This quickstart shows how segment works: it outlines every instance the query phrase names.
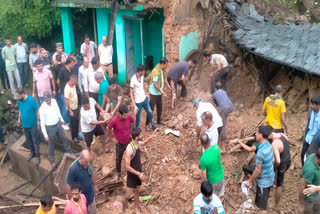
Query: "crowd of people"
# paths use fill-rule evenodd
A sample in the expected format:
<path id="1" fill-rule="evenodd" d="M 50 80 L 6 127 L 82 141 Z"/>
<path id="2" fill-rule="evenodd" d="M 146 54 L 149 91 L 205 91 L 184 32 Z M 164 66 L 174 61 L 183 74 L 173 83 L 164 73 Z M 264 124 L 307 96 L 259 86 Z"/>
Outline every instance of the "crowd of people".
<path id="1" fill-rule="evenodd" d="M 112 61 L 113 47 L 107 44 L 107 36 L 102 36 L 102 44 L 98 46 L 86 35 L 80 49 L 80 54 L 72 53 L 68 55 L 63 52 L 63 43 L 57 43 L 55 52 L 51 55 L 48 51 L 32 43 L 29 48 L 19 35 L 16 45 L 12 45 L 10 39 L 6 37 L 5 44 L 0 40 L 1 53 L 0 64 L 0 75 L 4 91 L 9 84 L 13 98 L 18 99 L 18 124 L 21 124 L 30 150 L 29 161 L 35 157 L 35 164 L 40 165 L 40 129 L 48 145 L 48 155 L 51 166 L 55 166 L 54 142 L 56 137 L 62 142 L 66 153 L 73 153 L 64 131 L 70 131 L 72 142 L 77 143 L 84 140 L 86 147 L 81 152 L 78 159 L 73 162 L 68 171 L 66 191 L 70 200 L 65 209 L 65 214 L 96 214 L 95 195 L 98 191 L 93 174 L 91 145 L 97 142 L 106 153 L 110 149 L 105 145 L 108 141 L 107 136 L 115 143 L 116 159 L 115 164 L 117 181 L 121 181 L 121 164 L 124 156 L 127 173 L 127 190 L 123 208 L 126 209 L 128 200 L 134 195 L 136 207 L 140 212 L 139 189 L 145 178 L 141 161 L 141 147 L 154 138 L 159 126 L 165 125 L 162 119 L 162 96 L 166 96 L 165 88 L 170 91 L 171 101 L 170 107 L 174 109 L 177 104 L 177 86 L 181 85 L 181 100 L 186 99 L 190 72 L 197 60 L 191 59 L 178 63 L 168 70 L 168 59 L 162 57 L 149 75 L 150 81 L 145 83 L 146 67 L 138 64 L 135 74 L 130 78 L 130 96 L 133 114 L 129 114 L 128 106 L 123 101 L 123 90 L 114 77 Z M 203 56 L 206 62 L 212 66 L 211 82 L 212 102 L 204 102 L 197 98 L 192 102 L 196 113 L 196 141 L 200 140 L 202 152 L 200 160 L 201 178 L 201 192 L 194 200 L 194 212 L 198 214 L 225 213 L 222 203 L 225 191 L 224 171 L 221 160 L 221 154 L 227 151 L 227 123 L 229 115 L 234 111 L 234 106 L 227 93 L 226 81 L 230 65 L 223 55 L 205 52 Z M 242 166 L 247 179 L 244 184 L 248 188 L 256 183 L 256 196 L 255 203 L 262 213 L 267 213 L 269 195 L 272 185 L 275 189 L 275 206 L 279 204 L 283 189 L 284 175 L 291 165 L 290 146 L 289 140 L 285 134 L 288 129 L 285 116 L 286 108 L 282 96 L 283 88 L 279 84 L 275 89 L 275 93 L 267 97 L 263 106 L 263 113 L 266 117 L 266 125 L 260 126 L 254 137 L 255 142 L 250 146 L 238 139 L 239 144 L 246 150 L 255 152 L 255 163 Z M 303 168 L 299 196 L 302 213 L 317 213 L 320 209 L 320 171 L 320 126 L 319 122 L 320 96 L 314 96 L 311 101 L 301 157 Z M 41 205 L 36 213 L 55 213 L 55 205 L 51 197 L 46 196 L 40 199 Z M 147 112 L 146 127 L 151 126 L 153 133 L 146 139 L 142 139 L 140 126 L 142 109 Z M 29 71 L 33 72 L 32 96 L 28 95 L 24 89 L 27 85 Z M 0 125 L 0 143 L 6 143 Z M 111 115 L 111 119 L 106 119 L 102 116 L 107 113 Z M 154 120 L 153 111 L 157 109 L 156 120 Z M 18 89 L 14 86 L 14 77 Z"/>

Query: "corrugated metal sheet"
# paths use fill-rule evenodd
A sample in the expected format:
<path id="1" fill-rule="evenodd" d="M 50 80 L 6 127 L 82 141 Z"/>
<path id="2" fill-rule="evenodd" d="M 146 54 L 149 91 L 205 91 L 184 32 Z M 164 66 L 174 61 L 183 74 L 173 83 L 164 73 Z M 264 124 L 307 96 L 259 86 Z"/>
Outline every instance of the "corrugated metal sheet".
<path id="1" fill-rule="evenodd" d="M 230 17 L 236 30 L 232 34 L 233 40 L 239 45 L 252 53 L 271 61 L 281 64 L 306 72 L 318 75 L 320 75 L 320 24 L 313 24 L 307 23 L 299 25 L 291 24 L 275 24 L 273 19 L 264 17 L 258 14 L 253 5 L 247 4 L 240 4 L 235 0 L 225 4 L 225 9 L 230 15 Z"/>

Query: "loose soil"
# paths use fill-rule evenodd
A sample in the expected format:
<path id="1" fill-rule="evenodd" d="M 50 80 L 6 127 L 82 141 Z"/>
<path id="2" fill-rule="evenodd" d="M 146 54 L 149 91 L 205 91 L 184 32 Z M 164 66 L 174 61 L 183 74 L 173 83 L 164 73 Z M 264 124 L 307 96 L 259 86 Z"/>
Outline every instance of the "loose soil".
<path id="1" fill-rule="evenodd" d="M 167 122 L 174 118 L 186 118 L 190 121 L 186 126 L 179 129 L 181 133 L 180 138 L 172 135 L 165 135 L 164 131 L 167 127 L 161 126 L 155 138 L 143 147 L 142 154 L 143 171 L 146 176 L 146 181 L 142 184 L 140 196 L 151 195 L 151 200 L 142 202 L 144 213 L 193 213 L 193 200 L 200 191 L 200 177 L 199 161 L 201 153 L 200 145 L 196 140 L 195 128 L 196 124 L 195 110 L 193 110 L 192 99 L 198 97 L 207 102 L 212 102 L 208 87 L 202 85 L 209 79 L 202 76 L 207 76 L 211 68 L 205 66 L 200 76 L 200 83 L 196 78 L 195 74 L 190 82 L 188 90 L 188 101 L 179 101 L 175 110 L 170 109 L 169 97 L 164 98 L 164 105 L 163 120 Z M 227 131 L 229 140 L 240 137 L 242 131 L 246 136 L 254 133 L 258 124 L 264 119 L 261 112 L 264 98 L 259 87 L 246 70 L 238 73 L 236 68 L 230 70 L 228 82 L 228 91 L 231 99 L 235 105 L 235 111 L 229 118 Z M 288 134 L 291 144 L 292 166 L 285 176 L 284 193 L 278 208 L 281 213 L 295 213 L 298 208 L 298 189 L 299 177 L 301 173 L 300 154 L 303 132 L 307 118 L 306 106 L 298 113 L 288 112 L 287 117 L 289 130 Z M 239 181 L 242 170 L 242 166 L 247 158 L 248 153 L 244 151 L 222 154 L 222 162 L 224 170 L 226 186 L 225 199 L 223 203 L 227 213 L 236 213 L 242 203 L 248 199 L 241 192 Z M 109 197 L 110 201 L 98 207 L 99 213 L 120 213 L 121 203 L 125 193 L 125 189 L 119 192 L 113 192 Z M 109 141 L 108 146 L 112 152 L 95 157 L 94 167 L 104 166 L 111 169 L 110 181 L 114 179 L 115 161 L 115 145 Z M 272 190 L 269 201 L 270 213 L 278 213 L 274 208 L 274 190 Z M 143 113 L 141 125 L 144 137 L 150 136 L 151 132 L 144 129 L 145 113 Z M 122 178 L 126 184 L 126 172 L 123 160 L 122 169 Z M 129 203 L 128 213 L 135 213 L 134 203 Z M 254 200 L 255 188 L 252 188 L 249 197 Z M 248 213 L 257 213 L 256 208 L 252 208 Z M 275 78 L 274 84 L 279 84 L 279 78 Z M 229 150 L 235 145 L 228 145 Z M 284 74 L 279 73 L 279 77 Z"/>

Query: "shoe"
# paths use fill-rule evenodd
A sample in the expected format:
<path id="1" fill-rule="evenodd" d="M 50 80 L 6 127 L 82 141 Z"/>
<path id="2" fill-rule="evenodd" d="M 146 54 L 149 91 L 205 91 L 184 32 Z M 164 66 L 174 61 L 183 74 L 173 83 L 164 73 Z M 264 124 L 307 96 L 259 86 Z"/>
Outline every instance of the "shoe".
<path id="1" fill-rule="evenodd" d="M 17 97 L 15 93 L 13 96 L 14 101 L 15 100 L 17 100 Z"/>
<path id="2" fill-rule="evenodd" d="M 78 138 L 74 138 L 72 141 L 77 144 L 79 143 L 79 142 Z"/>
<path id="3" fill-rule="evenodd" d="M 152 130 L 154 131 L 158 128 L 156 126 L 152 126 Z"/>
<path id="4" fill-rule="evenodd" d="M 29 161 L 36 156 L 34 154 L 30 154 L 28 158 L 27 157 L 27 161 Z"/>
<path id="5" fill-rule="evenodd" d="M 37 157 L 35 163 L 37 166 L 40 164 L 40 157 Z"/>
<path id="6" fill-rule="evenodd" d="M 79 132 L 77 137 L 79 141 L 80 139 L 80 141 L 83 140 L 83 133 L 81 132 Z"/>
<path id="7" fill-rule="evenodd" d="M 1 92 L 1 94 L 4 94 L 5 93 L 5 89 L 2 89 Z"/>
<path id="8" fill-rule="evenodd" d="M 64 124 L 63 123 L 62 128 L 67 131 L 70 130 L 69 126 Z"/>

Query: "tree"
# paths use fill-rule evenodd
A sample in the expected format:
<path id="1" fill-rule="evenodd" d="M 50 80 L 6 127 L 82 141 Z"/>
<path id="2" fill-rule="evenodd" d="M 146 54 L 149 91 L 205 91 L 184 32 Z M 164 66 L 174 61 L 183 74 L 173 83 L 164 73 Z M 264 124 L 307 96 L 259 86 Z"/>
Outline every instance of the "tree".
<path id="1" fill-rule="evenodd" d="M 1 0 L 0 7 L 0 32 L 1 36 L 9 36 L 10 38 L 14 38 L 19 35 L 23 36 L 25 38 L 36 38 L 41 39 L 45 37 L 51 36 L 52 30 L 55 26 L 60 25 L 60 10 L 51 6 L 50 0 Z"/>

